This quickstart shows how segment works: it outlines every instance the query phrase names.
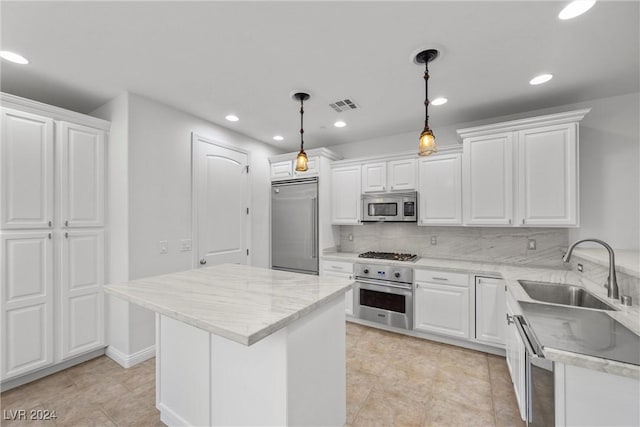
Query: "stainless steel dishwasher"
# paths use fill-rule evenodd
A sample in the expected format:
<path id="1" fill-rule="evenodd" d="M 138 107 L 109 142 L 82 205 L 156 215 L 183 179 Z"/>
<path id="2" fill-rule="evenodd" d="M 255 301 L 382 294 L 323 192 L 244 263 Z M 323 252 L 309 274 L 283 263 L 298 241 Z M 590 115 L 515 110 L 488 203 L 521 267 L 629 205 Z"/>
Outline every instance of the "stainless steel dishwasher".
<path id="1" fill-rule="evenodd" d="M 554 362 L 544 358 L 542 351 L 542 347 L 523 316 L 517 315 L 514 316 L 515 324 L 525 346 L 525 388 L 526 418 L 527 426 L 537 427 L 540 426 L 555 426 Z"/>

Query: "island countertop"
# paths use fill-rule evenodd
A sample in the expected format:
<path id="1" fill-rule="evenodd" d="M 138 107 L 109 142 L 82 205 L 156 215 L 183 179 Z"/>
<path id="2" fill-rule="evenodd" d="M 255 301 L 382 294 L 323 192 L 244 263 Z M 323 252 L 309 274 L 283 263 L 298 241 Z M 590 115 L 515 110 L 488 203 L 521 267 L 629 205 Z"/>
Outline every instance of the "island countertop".
<path id="1" fill-rule="evenodd" d="M 352 287 L 353 281 L 339 278 L 314 276 L 235 264 L 224 264 L 215 266 L 134 280 L 126 283 L 109 285 L 104 288 L 105 292 L 153 311 L 245 345 L 251 345 L 313 311 L 345 294 Z"/>

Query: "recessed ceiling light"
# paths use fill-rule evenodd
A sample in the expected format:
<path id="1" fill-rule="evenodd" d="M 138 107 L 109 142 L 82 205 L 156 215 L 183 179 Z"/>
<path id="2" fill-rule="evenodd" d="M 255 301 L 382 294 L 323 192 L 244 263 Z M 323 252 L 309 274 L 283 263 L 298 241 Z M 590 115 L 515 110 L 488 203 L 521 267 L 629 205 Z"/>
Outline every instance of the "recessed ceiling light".
<path id="1" fill-rule="evenodd" d="M 594 6 L 596 0 L 575 0 L 570 3 L 559 13 L 558 18 L 562 20 L 566 20 L 574 18 L 586 12 Z"/>
<path id="2" fill-rule="evenodd" d="M 334 122 L 334 126 L 340 128 L 345 127 L 347 124 L 343 121 L 339 121 L 341 120 Z"/>
<path id="3" fill-rule="evenodd" d="M 448 99 L 443 97 L 438 97 L 440 98 L 435 98 L 431 103 L 431 104 L 436 106 L 445 104 L 446 102 L 447 104 Z"/>
<path id="4" fill-rule="evenodd" d="M 284 140 L 283 136 L 279 135 L 275 135 L 274 137 L 273 135 L 273 139 L 277 141 L 281 141 Z"/>
<path id="5" fill-rule="evenodd" d="M 26 58 L 16 53 L 8 51 L 0 51 L 0 57 L 11 62 L 12 62 L 23 65 L 28 64 L 29 62 Z"/>
<path id="6" fill-rule="evenodd" d="M 240 120 L 239 119 L 236 115 L 230 114 L 226 116 L 225 119 L 232 122 L 236 122 Z"/>
<path id="7" fill-rule="evenodd" d="M 545 83 L 549 81 L 553 78 L 553 74 L 541 74 L 531 79 L 529 83 L 531 85 L 537 85 Z"/>

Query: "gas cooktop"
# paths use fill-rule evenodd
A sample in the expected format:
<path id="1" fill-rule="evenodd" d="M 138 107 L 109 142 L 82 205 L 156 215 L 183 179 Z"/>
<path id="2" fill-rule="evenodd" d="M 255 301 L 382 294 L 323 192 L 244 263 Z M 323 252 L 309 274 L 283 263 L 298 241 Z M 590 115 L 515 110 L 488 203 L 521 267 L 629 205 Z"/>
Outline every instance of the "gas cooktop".
<path id="1" fill-rule="evenodd" d="M 385 260 L 406 261 L 415 261 L 419 256 L 412 254 L 408 254 L 385 252 L 378 252 L 370 251 L 363 253 L 359 254 L 358 257 L 362 258 L 381 259 Z"/>

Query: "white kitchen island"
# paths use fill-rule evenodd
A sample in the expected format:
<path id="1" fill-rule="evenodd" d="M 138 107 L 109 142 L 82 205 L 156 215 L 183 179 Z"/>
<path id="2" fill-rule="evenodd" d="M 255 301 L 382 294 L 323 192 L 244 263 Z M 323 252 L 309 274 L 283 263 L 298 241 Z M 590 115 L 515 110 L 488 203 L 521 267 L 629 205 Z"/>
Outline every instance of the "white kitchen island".
<path id="1" fill-rule="evenodd" d="M 106 292 L 156 312 L 156 406 L 161 412 L 161 420 L 168 425 L 243 425 L 307 425 L 342 426 L 346 419 L 345 336 L 344 294 L 351 288 L 351 281 L 346 279 L 312 276 L 239 265 L 224 264 L 217 266 L 147 278 L 105 287 Z"/>

